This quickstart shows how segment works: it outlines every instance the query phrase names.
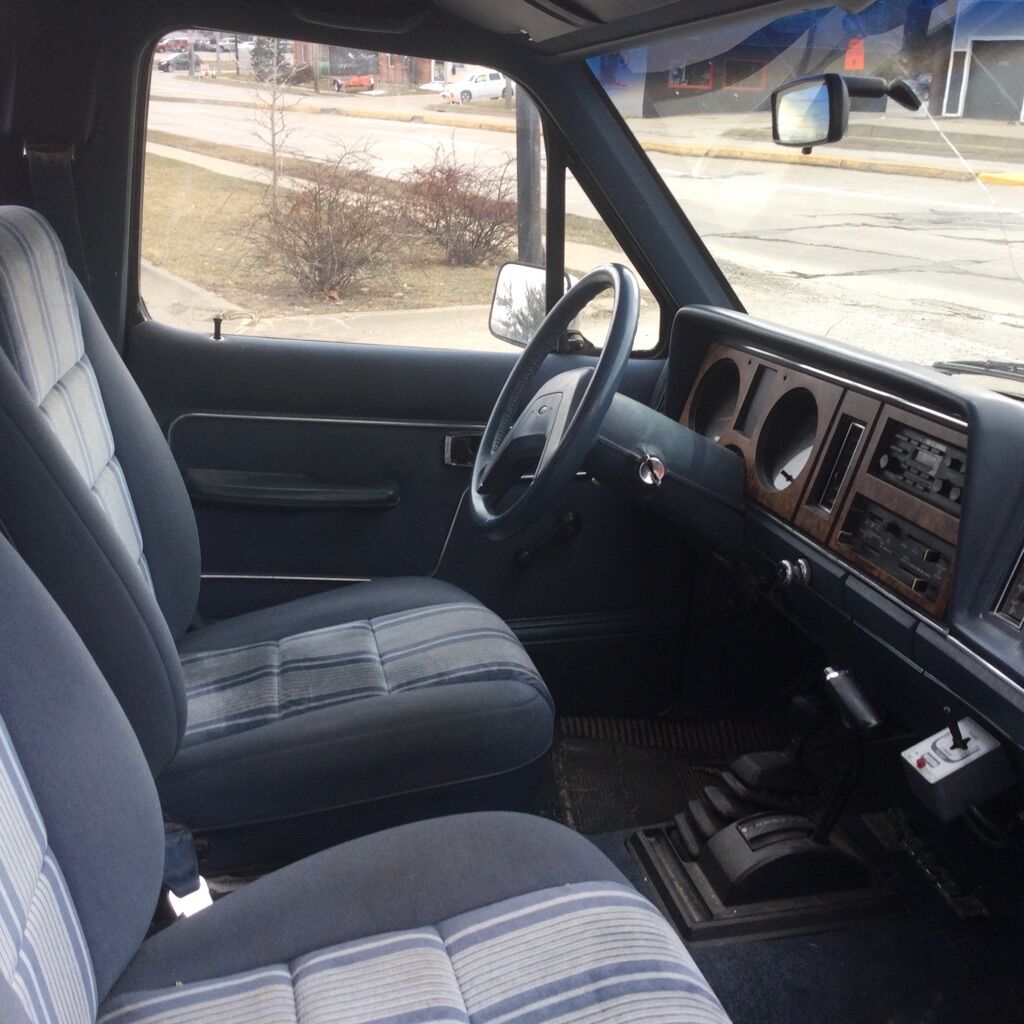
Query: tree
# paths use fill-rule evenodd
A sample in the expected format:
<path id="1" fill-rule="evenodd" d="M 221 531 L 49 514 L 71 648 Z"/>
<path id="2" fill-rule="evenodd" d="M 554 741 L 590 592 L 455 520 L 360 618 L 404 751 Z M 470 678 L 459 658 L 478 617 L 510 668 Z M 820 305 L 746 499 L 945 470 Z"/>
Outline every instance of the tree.
<path id="1" fill-rule="evenodd" d="M 310 178 L 284 190 L 276 203 L 269 202 L 255 229 L 259 259 L 289 275 L 306 293 L 321 298 L 339 299 L 357 279 L 384 263 L 397 243 L 395 233 L 386 226 L 394 220 L 386 182 L 370 173 L 373 160 L 366 146 L 345 147 L 334 160 L 315 165 Z"/>
<path id="2" fill-rule="evenodd" d="M 253 72 L 259 83 L 257 91 L 256 135 L 271 152 L 270 204 L 275 209 L 279 200 L 281 171 L 285 144 L 292 131 L 287 124 L 287 113 L 301 101 L 301 97 L 291 97 L 287 90 L 294 69 L 283 48 L 283 41 L 276 38 L 258 37 L 254 43 L 251 59 Z"/>
<path id="3" fill-rule="evenodd" d="M 471 162 L 459 162 L 453 146 L 449 149 L 437 146 L 432 164 L 410 170 L 402 178 L 406 216 L 410 221 L 426 231 L 443 250 L 449 263 L 461 266 L 477 266 L 506 257 L 517 235 L 515 160 L 511 156 L 493 166 L 481 164 L 476 158 Z"/>

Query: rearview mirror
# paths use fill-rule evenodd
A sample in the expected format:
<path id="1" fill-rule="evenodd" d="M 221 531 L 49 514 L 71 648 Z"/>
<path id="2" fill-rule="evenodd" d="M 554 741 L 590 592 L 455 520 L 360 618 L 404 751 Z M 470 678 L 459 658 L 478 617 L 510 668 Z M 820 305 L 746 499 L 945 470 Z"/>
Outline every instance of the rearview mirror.
<path id="1" fill-rule="evenodd" d="M 888 81 L 884 78 L 844 76 L 834 73 L 798 79 L 782 86 L 772 93 L 772 122 L 774 142 L 781 145 L 800 147 L 807 151 L 817 145 L 839 141 L 847 132 L 850 108 L 850 97 L 873 99 L 890 98 L 907 110 L 916 111 L 921 107 L 921 100 L 911 85 L 903 79 Z"/>
<path id="2" fill-rule="evenodd" d="M 524 347 L 530 341 L 546 315 L 546 268 L 510 261 L 500 268 L 490 311 L 489 330 L 497 338 Z M 568 291 L 571 281 L 566 275 L 564 288 Z"/>
<path id="3" fill-rule="evenodd" d="M 840 140 L 846 132 L 849 114 L 849 95 L 842 76 L 834 73 L 794 81 L 781 87 L 772 94 L 772 116 L 773 140 L 778 144 L 787 146 L 810 147 Z"/>

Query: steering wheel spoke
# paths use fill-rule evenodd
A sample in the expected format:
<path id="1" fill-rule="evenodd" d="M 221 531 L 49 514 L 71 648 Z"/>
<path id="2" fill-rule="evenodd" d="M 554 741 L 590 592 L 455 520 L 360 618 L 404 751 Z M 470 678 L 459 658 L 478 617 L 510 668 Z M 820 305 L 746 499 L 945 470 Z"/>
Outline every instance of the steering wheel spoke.
<path id="1" fill-rule="evenodd" d="M 530 526 L 557 498 L 576 473 L 593 444 L 625 370 L 636 329 L 639 311 L 639 289 L 634 275 L 623 266 L 609 265 L 597 268 L 574 285 L 551 310 L 520 357 L 505 384 L 488 421 L 475 463 L 470 491 L 470 511 L 475 523 L 497 539 L 508 537 Z M 541 386 L 510 425 L 529 387 L 566 328 L 592 299 L 609 287 L 615 292 L 611 323 L 605 345 L 595 366 L 590 364 L 559 373 Z M 528 486 L 513 500 L 506 500 L 510 491 L 526 477 Z"/>
<path id="2" fill-rule="evenodd" d="M 500 499 L 525 476 L 536 472 L 545 454 L 552 446 L 551 436 L 559 421 L 559 411 L 563 403 L 562 393 L 545 389 L 530 401 L 480 474 L 477 493 Z"/>

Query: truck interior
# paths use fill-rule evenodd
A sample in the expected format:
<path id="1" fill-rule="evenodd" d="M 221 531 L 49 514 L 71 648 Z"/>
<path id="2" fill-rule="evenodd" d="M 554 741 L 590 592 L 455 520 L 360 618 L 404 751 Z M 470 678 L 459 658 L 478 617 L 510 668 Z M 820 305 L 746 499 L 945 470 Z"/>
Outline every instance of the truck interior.
<path id="1" fill-rule="evenodd" d="M 14 1024 L 528 1022 L 961 1024 L 1020 1020 L 1024 901 L 1024 0 L 134 0 L 6 0 L 0 7 L 0 1020 Z"/>

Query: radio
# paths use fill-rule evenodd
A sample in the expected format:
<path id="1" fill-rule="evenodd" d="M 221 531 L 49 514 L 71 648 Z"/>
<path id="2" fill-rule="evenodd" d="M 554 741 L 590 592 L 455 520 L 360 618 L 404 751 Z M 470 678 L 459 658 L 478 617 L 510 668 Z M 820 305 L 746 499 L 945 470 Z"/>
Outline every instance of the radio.
<path id="1" fill-rule="evenodd" d="M 967 465 L 965 450 L 953 444 L 933 438 L 920 431 L 893 420 L 888 426 L 876 450 L 872 474 L 956 516 L 960 514 Z"/>

